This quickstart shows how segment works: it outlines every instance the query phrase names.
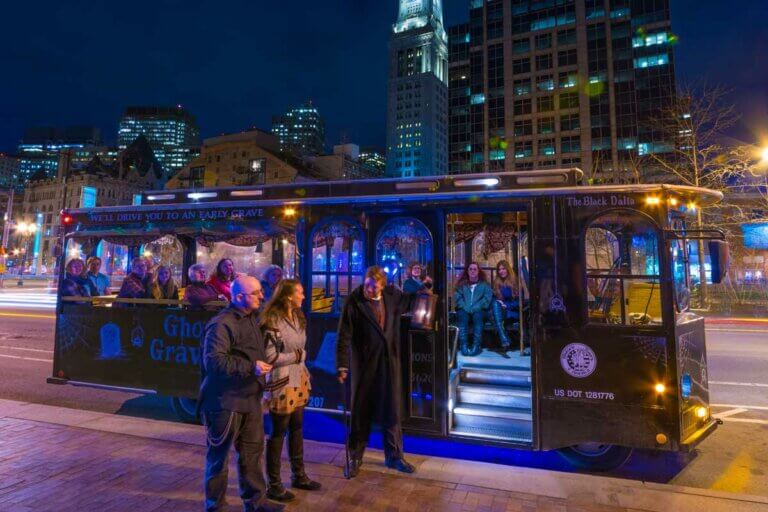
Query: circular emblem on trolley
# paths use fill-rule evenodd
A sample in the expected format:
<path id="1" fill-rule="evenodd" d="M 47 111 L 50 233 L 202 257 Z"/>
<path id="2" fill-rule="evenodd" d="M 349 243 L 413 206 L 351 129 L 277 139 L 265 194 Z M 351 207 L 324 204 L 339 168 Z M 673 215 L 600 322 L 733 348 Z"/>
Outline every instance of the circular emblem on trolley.
<path id="1" fill-rule="evenodd" d="M 585 378 L 592 374 L 596 368 L 597 363 L 597 359 L 593 350 L 585 344 L 579 343 L 572 343 L 565 346 L 562 350 L 560 356 L 561 365 L 565 372 L 574 377 L 579 378 Z"/>

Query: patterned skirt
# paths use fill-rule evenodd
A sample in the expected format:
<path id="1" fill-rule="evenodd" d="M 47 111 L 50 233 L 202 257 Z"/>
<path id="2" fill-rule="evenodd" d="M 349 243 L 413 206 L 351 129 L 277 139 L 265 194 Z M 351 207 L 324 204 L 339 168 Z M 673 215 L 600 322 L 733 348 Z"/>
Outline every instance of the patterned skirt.
<path id="1" fill-rule="evenodd" d="M 269 395 L 267 404 L 271 413 L 282 415 L 287 415 L 293 413 L 296 408 L 306 406 L 308 402 L 311 388 L 309 382 L 309 375 L 306 369 L 303 370 L 299 387 L 285 386 L 271 391 Z"/>

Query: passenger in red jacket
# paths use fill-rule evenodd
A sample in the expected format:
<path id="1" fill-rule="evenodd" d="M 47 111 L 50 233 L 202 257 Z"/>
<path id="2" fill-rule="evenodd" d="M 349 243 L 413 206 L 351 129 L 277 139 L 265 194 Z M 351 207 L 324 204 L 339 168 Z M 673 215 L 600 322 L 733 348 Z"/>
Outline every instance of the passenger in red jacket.
<path id="1" fill-rule="evenodd" d="M 226 258 L 219 260 L 214 273 L 208 281 L 207 284 L 213 287 L 219 295 L 223 295 L 229 301 L 231 301 L 231 285 L 237 276 L 236 275 L 234 269 L 234 265 L 231 259 Z"/>

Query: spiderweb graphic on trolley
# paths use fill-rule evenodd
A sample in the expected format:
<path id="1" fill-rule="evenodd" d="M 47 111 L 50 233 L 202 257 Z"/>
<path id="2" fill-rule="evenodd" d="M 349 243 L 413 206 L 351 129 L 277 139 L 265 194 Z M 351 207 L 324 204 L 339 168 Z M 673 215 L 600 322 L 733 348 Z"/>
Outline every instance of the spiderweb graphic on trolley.
<path id="1" fill-rule="evenodd" d="M 88 340 L 87 331 L 89 327 L 82 316 L 68 314 L 61 314 L 59 318 L 59 336 L 58 349 L 60 354 L 64 354 L 72 351 L 76 349 L 89 349 L 93 348 Z"/>
<path id="2" fill-rule="evenodd" d="M 665 338 L 661 337 L 643 336 L 632 336 L 630 338 L 633 345 L 633 351 L 638 353 L 645 359 L 651 361 L 656 364 L 667 365 L 667 356 L 665 344 Z"/>

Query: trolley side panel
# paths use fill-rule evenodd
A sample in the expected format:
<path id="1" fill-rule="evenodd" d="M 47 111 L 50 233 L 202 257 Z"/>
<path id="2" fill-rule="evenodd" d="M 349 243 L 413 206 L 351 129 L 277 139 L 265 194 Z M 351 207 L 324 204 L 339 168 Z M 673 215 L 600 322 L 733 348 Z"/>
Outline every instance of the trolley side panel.
<path id="1" fill-rule="evenodd" d="M 58 308 L 53 377 L 82 383 L 149 390 L 165 395 L 192 398 L 197 398 L 200 379 L 201 342 L 207 321 L 216 313 L 145 307 L 123 308 L 95 308 L 88 304 L 62 304 Z"/>

